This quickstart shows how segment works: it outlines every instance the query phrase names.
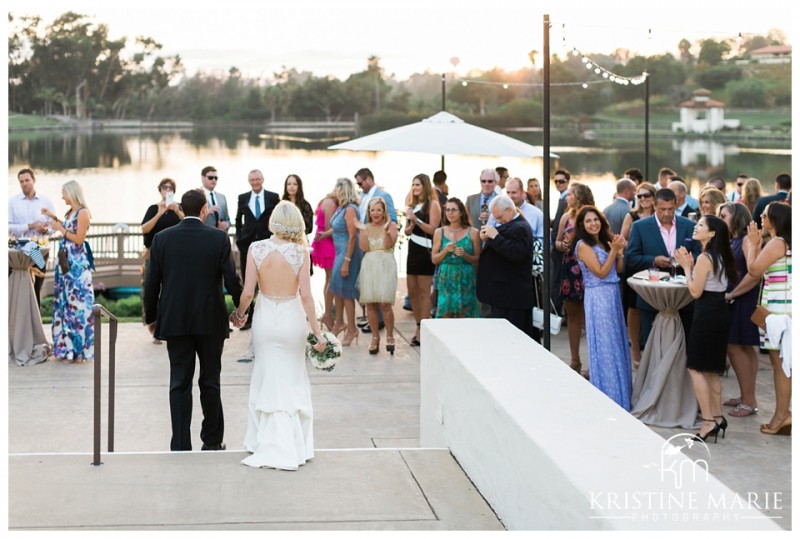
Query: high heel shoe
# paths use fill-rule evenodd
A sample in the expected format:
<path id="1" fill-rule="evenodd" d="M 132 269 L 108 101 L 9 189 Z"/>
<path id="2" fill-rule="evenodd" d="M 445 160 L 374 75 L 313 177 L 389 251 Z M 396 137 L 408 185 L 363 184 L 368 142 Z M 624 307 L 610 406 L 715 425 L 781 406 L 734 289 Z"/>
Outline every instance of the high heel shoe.
<path id="1" fill-rule="evenodd" d="M 704 435 L 696 434 L 693 436 L 703 442 L 705 442 L 713 433 L 714 437 L 714 443 L 717 443 L 717 437 L 720 430 L 720 424 L 716 423 L 713 419 L 709 420 L 709 419 L 702 418 L 702 421 L 709 422 L 713 423 L 716 426 Z"/>
<path id="2" fill-rule="evenodd" d="M 339 334 L 346 330 L 346 325 L 342 324 L 341 326 L 337 326 L 335 323 L 331 330 L 330 330 L 333 335 L 338 337 Z"/>
<path id="3" fill-rule="evenodd" d="M 357 343 L 360 333 L 357 329 L 354 333 L 345 333 L 345 334 L 341 342 L 342 346 L 351 346 L 354 339 Z"/>
<path id="4" fill-rule="evenodd" d="M 326 317 L 324 316 L 320 318 L 320 323 L 325 326 L 325 327 L 328 331 L 333 332 L 333 329 L 335 325 L 332 317 L 330 316 Z"/>
<path id="5" fill-rule="evenodd" d="M 576 361 L 571 361 L 570 364 L 570 368 L 575 371 L 579 373 L 581 372 L 581 370 L 582 366 L 580 361 Z"/>
<path id="6" fill-rule="evenodd" d="M 393 337 L 387 337 L 386 340 L 386 351 L 393 355 L 395 350 L 395 341 Z"/>
<path id="7" fill-rule="evenodd" d="M 370 355 L 374 355 L 378 354 L 380 346 L 380 342 L 379 337 L 375 336 L 376 337 L 373 337 L 370 345 L 368 349 Z"/>
<path id="8" fill-rule="evenodd" d="M 722 433 L 722 437 L 724 440 L 725 436 L 725 432 L 728 426 L 728 424 L 727 419 L 723 416 L 713 416 L 715 423 L 717 418 L 721 418 L 722 421 L 718 423 L 719 429 Z"/>
<path id="9" fill-rule="evenodd" d="M 768 424 L 762 424 L 760 430 L 762 433 L 772 435 L 783 435 L 787 436 L 791 435 L 791 430 L 792 425 L 791 420 L 791 415 L 787 415 L 775 428 L 771 428 Z"/>

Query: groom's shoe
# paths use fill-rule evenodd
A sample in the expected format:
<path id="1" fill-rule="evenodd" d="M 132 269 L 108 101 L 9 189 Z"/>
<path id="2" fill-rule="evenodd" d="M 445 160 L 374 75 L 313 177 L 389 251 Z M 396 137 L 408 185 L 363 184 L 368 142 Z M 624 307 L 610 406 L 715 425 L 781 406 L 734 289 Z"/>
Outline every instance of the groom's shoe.
<path id="1" fill-rule="evenodd" d="M 221 443 L 214 445 L 209 446 L 204 443 L 201 448 L 202 451 L 214 451 L 225 450 L 227 446 L 223 443 Z"/>

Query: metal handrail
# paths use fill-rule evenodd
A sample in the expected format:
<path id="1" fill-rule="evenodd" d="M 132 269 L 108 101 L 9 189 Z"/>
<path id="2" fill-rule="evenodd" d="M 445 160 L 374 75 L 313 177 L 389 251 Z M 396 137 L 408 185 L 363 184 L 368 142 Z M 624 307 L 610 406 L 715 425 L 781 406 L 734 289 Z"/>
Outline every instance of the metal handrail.
<path id="1" fill-rule="evenodd" d="M 100 455 L 101 415 L 101 375 L 102 315 L 108 317 L 110 325 L 109 334 L 109 372 L 108 395 L 108 452 L 114 452 L 114 432 L 115 368 L 115 348 L 117 337 L 118 322 L 116 316 L 100 304 L 94 304 L 92 308 L 94 319 L 95 338 L 94 343 L 94 407 L 93 461 L 92 466 L 101 466 Z"/>

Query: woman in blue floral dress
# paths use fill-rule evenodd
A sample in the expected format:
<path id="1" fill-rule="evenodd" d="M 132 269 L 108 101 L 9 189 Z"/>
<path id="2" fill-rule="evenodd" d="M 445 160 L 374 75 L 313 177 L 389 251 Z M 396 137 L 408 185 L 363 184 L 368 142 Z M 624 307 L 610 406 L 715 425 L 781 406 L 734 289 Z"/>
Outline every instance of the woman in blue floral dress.
<path id="1" fill-rule="evenodd" d="M 579 210 L 575 220 L 575 252 L 582 271 L 587 342 L 590 370 L 590 382 L 601 391 L 627 411 L 630 411 L 632 382 L 630 355 L 619 287 L 619 273 L 624 270 L 623 253 L 626 240 L 620 235 L 611 235 L 608 223 L 602 213 L 593 206 L 584 206 Z"/>
<path id="2" fill-rule="evenodd" d="M 63 239 L 61 244 L 66 248 L 69 271 L 64 273 L 56 263 L 55 274 L 52 330 L 55 357 L 65 363 L 81 363 L 93 360 L 94 344 L 94 323 L 92 312 L 94 297 L 88 252 L 85 240 L 90 222 L 90 213 L 86 206 L 81 187 L 75 180 L 66 183 L 62 188 L 62 198 L 70 208 L 62 224 L 52 212 L 42 210 L 52 220 L 50 226 L 54 231 L 62 233 Z"/>
<path id="3" fill-rule="evenodd" d="M 434 232 L 432 252 L 432 262 L 440 267 L 437 282 L 437 318 L 479 318 L 480 310 L 476 295 L 476 279 L 475 266 L 479 260 L 481 244 L 477 229 L 470 226 L 469 216 L 463 203 L 457 198 L 450 198 L 445 205 L 444 211 L 447 224 Z"/>

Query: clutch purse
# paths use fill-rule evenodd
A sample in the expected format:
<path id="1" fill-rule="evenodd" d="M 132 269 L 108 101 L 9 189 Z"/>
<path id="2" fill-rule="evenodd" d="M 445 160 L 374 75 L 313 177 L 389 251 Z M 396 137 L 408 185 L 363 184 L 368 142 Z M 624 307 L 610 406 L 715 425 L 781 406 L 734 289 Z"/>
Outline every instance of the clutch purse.
<path id="1" fill-rule="evenodd" d="M 68 273 L 70 269 L 66 247 L 67 246 L 62 246 L 58 251 L 57 257 L 58 259 L 58 264 L 61 271 L 62 275 Z"/>
<path id="2" fill-rule="evenodd" d="M 765 330 L 766 330 L 766 319 L 770 314 L 768 310 L 759 304 L 751 315 L 750 320 L 757 326 Z"/>

